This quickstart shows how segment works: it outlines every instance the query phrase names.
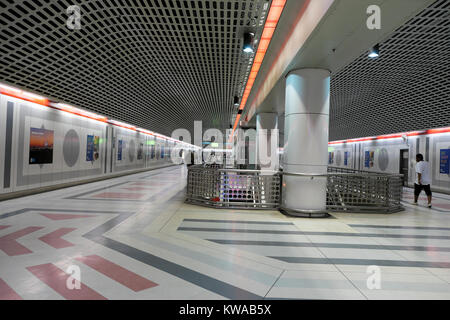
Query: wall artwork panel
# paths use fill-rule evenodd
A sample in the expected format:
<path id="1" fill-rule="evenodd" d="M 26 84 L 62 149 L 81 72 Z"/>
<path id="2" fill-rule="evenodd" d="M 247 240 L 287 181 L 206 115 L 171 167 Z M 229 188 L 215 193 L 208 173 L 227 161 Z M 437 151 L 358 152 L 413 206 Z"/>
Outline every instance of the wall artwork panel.
<path id="1" fill-rule="evenodd" d="M 36 128 L 30 127 L 30 135 L 29 158 L 29 164 L 49 164 L 53 163 L 53 155 L 54 135 L 54 131 L 41 128 Z"/>
<path id="2" fill-rule="evenodd" d="M 70 129 L 66 134 L 64 138 L 63 147 L 63 157 L 65 162 L 68 167 L 72 167 L 77 163 L 80 152 L 80 141 L 78 133 L 73 129 Z"/>
<path id="3" fill-rule="evenodd" d="M 100 136 L 89 135 L 87 136 L 86 155 L 86 161 L 93 162 L 99 159 L 99 152 Z"/>
<path id="4" fill-rule="evenodd" d="M 450 168 L 449 161 L 450 153 L 450 149 L 440 149 L 440 174 L 450 174 Z"/>

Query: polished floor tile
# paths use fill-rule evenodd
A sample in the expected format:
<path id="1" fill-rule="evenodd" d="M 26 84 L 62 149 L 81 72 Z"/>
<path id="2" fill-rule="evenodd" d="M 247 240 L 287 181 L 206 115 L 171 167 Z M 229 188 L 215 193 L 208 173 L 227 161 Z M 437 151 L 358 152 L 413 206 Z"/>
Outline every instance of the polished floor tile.
<path id="1" fill-rule="evenodd" d="M 445 205 L 450 205 L 450 196 L 434 194 L 442 208 L 433 209 L 412 206 L 405 197 L 405 211 L 390 214 L 333 213 L 332 219 L 311 219 L 288 217 L 275 210 L 217 210 L 185 203 L 186 171 L 184 167 L 174 166 L 0 202 L 0 299 L 7 299 L 115 299 L 338 299 L 450 299 L 450 214 L 444 210 Z M 79 292 L 69 291 L 66 281 L 75 269 L 80 270 L 80 279 L 83 289 Z M 374 266 L 380 271 L 381 289 L 370 289 L 367 284 Z M 406 196 L 411 192 L 405 189 Z"/>

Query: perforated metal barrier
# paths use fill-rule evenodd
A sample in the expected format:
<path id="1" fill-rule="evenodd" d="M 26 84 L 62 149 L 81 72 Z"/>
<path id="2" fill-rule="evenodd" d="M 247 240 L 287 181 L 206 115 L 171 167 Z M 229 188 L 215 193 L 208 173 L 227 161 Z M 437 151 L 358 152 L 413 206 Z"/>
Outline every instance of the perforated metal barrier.
<path id="1" fill-rule="evenodd" d="M 189 202 L 217 207 L 228 208 L 267 209 L 273 209 L 279 207 L 281 192 L 281 176 L 279 172 L 273 172 L 273 175 L 261 175 L 261 171 L 257 170 L 229 169 L 205 167 L 201 166 L 193 166 L 189 168 L 187 192 L 187 199 Z"/>
<path id="2" fill-rule="evenodd" d="M 222 208 L 269 209 L 275 209 L 280 208 L 282 175 L 315 176 L 327 176 L 327 210 L 337 212 L 360 212 L 389 213 L 404 210 L 401 204 L 402 188 L 402 174 L 387 174 L 332 167 L 328 167 L 328 173 L 323 175 L 312 175 L 299 173 L 267 172 L 262 174 L 260 170 L 228 169 L 217 167 L 207 167 L 198 165 L 189 167 L 188 174 L 187 201 L 190 203 Z"/>
<path id="3" fill-rule="evenodd" d="M 398 174 L 388 174 L 348 169 L 329 167 L 327 177 L 327 210 L 334 211 L 373 212 L 395 212 L 403 210 L 401 203 L 402 191 L 402 175 Z"/>

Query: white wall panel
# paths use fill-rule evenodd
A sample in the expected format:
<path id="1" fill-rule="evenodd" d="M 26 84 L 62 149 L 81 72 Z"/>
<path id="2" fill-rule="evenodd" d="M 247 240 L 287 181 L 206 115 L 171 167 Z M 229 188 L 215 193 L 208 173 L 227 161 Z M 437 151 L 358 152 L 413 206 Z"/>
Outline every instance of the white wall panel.
<path id="1" fill-rule="evenodd" d="M 0 193 L 2 193 L 9 189 L 4 189 L 4 181 L 5 175 L 4 171 L 5 163 L 5 157 L 9 155 L 5 155 L 6 123 L 6 114 L 7 106 L 6 108 L 7 101 L 7 97 L 0 95 Z"/>
<path id="2" fill-rule="evenodd" d="M 0 168 L 0 193 L 6 193 L 20 191 L 93 178 L 125 171 L 134 171 L 138 169 L 157 167 L 171 163 L 169 157 L 151 159 L 151 146 L 148 141 L 154 141 L 155 138 L 135 131 L 110 125 L 104 123 L 8 96 L 0 95 Z M 38 164 L 30 164 L 30 128 L 36 128 L 35 134 L 43 129 L 53 131 L 53 155 L 50 163 Z M 10 183 L 10 188 L 4 189 L 5 150 L 7 107 L 8 100 L 13 103 L 12 150 L 11 154 Z M 87 158 L 87 152 L 88 136 L 99 137 L 98 158 L 90 162 Z M 122 151 L 122 160 L 117 160 L 118 152 L 118 140 L 123 140 L 125 145 Z M 157 145 L 164 145 L 167 152 L 169 145 L 166 141 L 159 139 Z M 142 143 L 142 157 L 137 155 Z"/>
<path id="3" fill-rule="evenodd" d="M 426 137 L 430 138 L 429 152 L 432 175 L 432 189 L 442 192 L 450 193 L 450 175 L 439 173 L 440 163 L 440 157 L 439 153 L 441 149 L 450 149 L 450 134 L 432 134 L 430 135 L 423 135 L 415 137 L 408 137 L 407 142 L 400 139 L 386 139 L 363 142 L 356 142 L 343 144 L 331 145 L 329 151 L 334 153 L 334 162 L 331 166 L 338 166 L 343 167 L 343 155 L 344 151 L 357 152 L 355 161 L 359 159 L 360 165 L 360 169 L 375 172 L 399 173 L 400 169 L 400 149 L 409 149 L 409 169 L 408 180 L 409 186 L 413 186 L 415 175 L 415 154 L 422 153 L 425 157 L 426 141 Z M 369 167 L 365 167 L 365 151 L 373 152 L 373 163 L 369 163 Z M 339 166 L 336 160 L 339 152 L 342 158 Z M 353 160 L 349 160 L 349 168 L 352 167 Z"/>

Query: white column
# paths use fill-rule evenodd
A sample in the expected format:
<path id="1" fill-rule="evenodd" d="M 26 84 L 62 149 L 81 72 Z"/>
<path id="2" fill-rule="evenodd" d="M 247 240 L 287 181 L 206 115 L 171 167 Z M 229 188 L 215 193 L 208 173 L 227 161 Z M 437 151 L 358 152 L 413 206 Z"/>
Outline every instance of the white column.
<path id="1" fill-rule="evenodd" d="M 256 120 L 256 148 L 257 164 L 263 169 L 278 170 L 278 156 L 277 152 L 278 148 L 278 113 L 258 113 Z M 271 136 L 273 132 L 275 136 Z M 272 131 L 274 129 L 277 131 Z M 275 150 L 272 149 L 275 147 Z M 270 163 L 266 162 L 270 161 Z"/>
<path id="2" fill-rule="evenodd" d="M 285 138 L 283 164 L 283 170 L 287 173 L 320 174 L 327 174 L 327 168 L 329 117 L 330 85 L 330 71 L 321 69 L 300 69 L 289 72 L 286 81 L 285 118 Z M 303 216 L 326 216 L 326 177 L 296 176 L 284 175 L 282 193 L 282 211 L 292 215 Z"/>

